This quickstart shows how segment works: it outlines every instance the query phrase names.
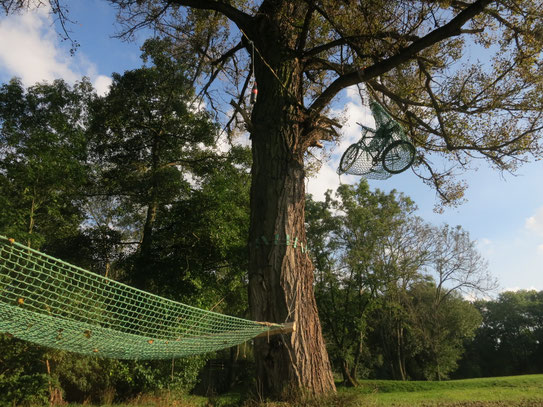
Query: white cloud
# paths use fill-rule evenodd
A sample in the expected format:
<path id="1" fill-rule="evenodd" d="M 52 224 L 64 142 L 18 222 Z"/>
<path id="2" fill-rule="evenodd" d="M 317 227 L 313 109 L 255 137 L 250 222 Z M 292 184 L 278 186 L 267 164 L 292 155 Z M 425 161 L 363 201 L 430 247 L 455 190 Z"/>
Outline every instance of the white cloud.
<path id="1" fill-rule="evenodd" d="M 525 227 L 529 230 L 543 236 L 543 207 L 540 207 L 533 216 L 529 217 L 526 221 L 525 223 Z"/>
<path id="2" fill-rule="evenodd" d="M 529 291 L 539 291 L 539 289 L 533 286 L 531 286 L 528 288 L 523 288 L 516 286 L 514 287 L 506 288 L 500 291 L 503 292 L 516 292 L 524 290 Z"/>
<path id="3" fill-rule="evenodd" d="M 94 88 L 95 88 L 98 95 L 102 96 L 108 93 L 111 85 L 112 83 L 112 78 L 104 75 L 98 75 L 95 79 L 93 83 Z"/>
<path id="4" fill-rule="evenodd" d="M 45 81 L 49 82 L 60 78 L 72 84 L 83 77 L 88 75 L 100 95 L 106 93 L 112 80 L 106 76 L 98 74 L 95 64 L 88 60 L 82 52 L 78 51 L 74 57 L 70 55 L 68 47 L 61 42 L 49 12 L 49 7 L 42 6 L 23 13 L 0 18 L 0 75 L 4 81 L 14 76 L 20 78 L 24 86 L 30 86 L 36 83 Z"/>
<path id="5" fill-rule="evenodd" d="M 539 207 L 536 211 L 534 215 L 526 219 L 524 228 L 538 236 L 538 238 L 532 238 L 532 241 L 536 239 L 540 241 L 541 236 L 543 236 L 543 207 Z M 536 253 L 539 258 L 543 255 L 543 244 L 539 243 L 536 247 Z"/>
<path id="6" fill-rule="evenodd" d="M 337 173 L 330 165 L 324 164 L 319 171 L 318 174 L 312 177 L 307 180 L 306 192 L 312 195 L 314 200 L 324 200 L 325 192 L 330 189 L 335 190 L 339 185 L 339 178 Z"/>
<path id="7" fill-rule="evenodd" d="M 70 67 L 71 62 L 68 54 L 60 50 L 58 44 L 58 37 L 54 29 L 47 7 L 41 7 L 19 15 L 15 15 L 3 18 L 0 22 L 0 63 L 4 72 L 11 76 L 20 77 L 24 84 L 28 86 L 40 81 L 50 81 L 56 78 L 62 78 L 70 82 L 75 81 L 79 77 Z"/>

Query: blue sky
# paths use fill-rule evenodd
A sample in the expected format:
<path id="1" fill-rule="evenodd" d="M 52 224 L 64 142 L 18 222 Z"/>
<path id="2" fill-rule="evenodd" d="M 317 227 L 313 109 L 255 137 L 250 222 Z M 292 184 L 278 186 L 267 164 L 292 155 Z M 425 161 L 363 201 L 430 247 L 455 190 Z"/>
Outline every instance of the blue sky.
<path id="1" fill-rule="evenodd" d="M 476 170 L 463 175 L 469 186 L 466 196 L 468 201 L 456 208 L 446 208 L 443 214 L 434 213 L 433 208 L 437 201 L 435 191 L 424 185 L 410 170 L 384 181 L 369 181 L 372 187 L 388 191 L 394 188 L 413 198 L 419 208 L 419 215 L 435 224 L 448 223 L 452 225 L 461 225 L 477 242 L 479 249 L 488 261 L 490 270 L 499 281 L 501 289 L 543 289 L 543 190 L 540 186 L 543 175 L 543 162 L 537 162 L 522 166 L 515 176 L 500 173 L 488 167 L 482 160 Z M 21 16 L 0 17 L 0 80 L 4 82 L 15 76 L 20 77 L 25 85 L 29 86 L 38 81 L 62 78 L 72 83 L 84 75 L 89 77 L 100 94 L 106 92 L 112 72 L 120 72 L 140 66 L 139 49 L 143 36 L 130 44 L 111 37 L 116 33 L 114 10 L 102 0 L 75 0 L 70 2 L 71 11 L 70 16 L 77 23 L 71 26 L 73 36 L 81 45 L 73 58 L 69 52 L 69 44 L 61 42 L 55 31 L 53 22 L 44 8 Z M 335 189 L 340 181 L 336 171 L 338 159 L 347 146 L 359 139 L 357 121 L 372 125 L 368 110 L 357 102 L 353 92 L 346 92 L 341 99 L 346 104 L 336 109 L 344 109 L 348 119 L 342 130 L 343 136 L 341 143 L 328 152 L 332 157 L 322 168 L 318 175 L 307 181 L 308 192 L 321 199 L 326 189 Z M 341 183 L 355 183 L 359 178 L 342 176 Z"/>

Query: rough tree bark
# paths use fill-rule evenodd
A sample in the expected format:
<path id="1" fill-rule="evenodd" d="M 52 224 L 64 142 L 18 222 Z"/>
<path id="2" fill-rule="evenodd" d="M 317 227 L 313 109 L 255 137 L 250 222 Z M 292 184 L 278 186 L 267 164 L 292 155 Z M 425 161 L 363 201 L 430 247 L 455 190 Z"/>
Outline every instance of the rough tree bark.
<path id="1" fill-rule="evenodd" d="M 322 393 L 336 390 L 323 338 L 313 290 L 313 266 L 305 248 L 306 242 L 304 219 L 305 191 L 304 153 L 307 148 L 302 137 L 302 113 L 297 102 L 301 88 L 295 79 L 300 77 L 301 64 L 289 55 L 281 54 L 280 43 L 289 36 L 280 21 L 271 21 L 264 18 L 257 26 L 260 32 L 253 34 L 253 38 L 262 38 L 255 43 L 264 59 L 255 58 L 259 95 L 252 113 L 252 151 L 253 155 L 251 197 L 249 285 L 249 299 L 252 316 L 255 320 L 275 322 L 296 322 L 297 329 L 293 334 L 257 339 L 255 345 L 258 385 L 263 393 L 268 395 L 285 396 L 291 391 L 307 390 L 313 393 Z"/>
<path id="2" fill-rule="evenodd" d="M 265 394 L 280 394 L 286 391 L 289 384 L 295 383 L 302 389 L 306 388 L 317 393 L 333 390 L 334 386 L 320 326 L 313 290 L 313 268 L 307 253 L 302 253 L 301 244 L 305 244 L 304 215 L 304 173 L 302 159 L 291 156 L 284 147 L 286 135 L 279 131 L 264 130 L 275 143 L 263 139 L 253 143 L 253 174 L 251 208 L 249 285 L 250 289 L 250 306 L 254 320 L 277 322 L 296 322 L 297 330 L 289 336 L 276 336 L 256 340 L 255 354 L 259 380 Z M 295 249 L 292 241 L 297 238 L 300 243 Z M 277 234 L 279 245 L 274 243 Z M 290 245 L 285 241 L 289 235 Z"/>

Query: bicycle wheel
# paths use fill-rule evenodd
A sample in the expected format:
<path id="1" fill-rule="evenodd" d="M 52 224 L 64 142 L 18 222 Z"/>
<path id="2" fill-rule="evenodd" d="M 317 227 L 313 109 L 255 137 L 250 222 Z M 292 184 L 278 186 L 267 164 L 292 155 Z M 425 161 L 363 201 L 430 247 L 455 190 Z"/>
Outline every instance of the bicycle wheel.
<path id="1" fill-rule="evenodd" d="M 383 167 L 388 173 L 397 174 L 403 172 L 411 166 L 415 158 L 416 151 L 414 146 L 409 142 L 402 140 L 397 140 L 386 147 L 382 156 L 382 161 Z"/>
<path id="2" fill-rule="evenodd" d="M 357 144 L 353 144 L 349 146 L 342 156 L 340 161 L 339 170 L 340 173 L 344 173 L 348 171 L 352 167 L 356 160 L 360 152 L 360 150 Z"/>

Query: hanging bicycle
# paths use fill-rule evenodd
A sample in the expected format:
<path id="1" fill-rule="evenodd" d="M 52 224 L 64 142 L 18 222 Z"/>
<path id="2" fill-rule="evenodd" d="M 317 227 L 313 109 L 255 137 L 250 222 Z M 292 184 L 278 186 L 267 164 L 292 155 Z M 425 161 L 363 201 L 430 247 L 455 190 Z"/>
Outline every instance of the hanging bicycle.
<path id="1" fill-rule="evenodd" d="M 349 146 L 342 156 L 338 170 L 339 174 L 361 175 L 373 179 L 388 179 L 391 175 L 400 173 L 408 169 L 414 161 L 416 152 L 414 145 L 410 142 L 402 127 L 377 102 L 371 101 L 370 108 L 376 123 L 376 130 L 358 123 L 362 128 L 362 137 L 358 142 Z"/>

